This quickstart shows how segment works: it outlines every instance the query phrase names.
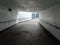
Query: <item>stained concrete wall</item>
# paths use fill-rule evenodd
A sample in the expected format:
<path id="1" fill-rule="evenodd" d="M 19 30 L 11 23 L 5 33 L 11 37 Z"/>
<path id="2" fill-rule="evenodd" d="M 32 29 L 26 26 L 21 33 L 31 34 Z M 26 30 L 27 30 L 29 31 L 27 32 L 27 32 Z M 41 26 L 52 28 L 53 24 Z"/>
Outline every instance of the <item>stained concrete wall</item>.
<path id="1" fill-rule="evenodd" d="M 40 23 L 52 34 L 59 40 L 60 40 L 60 4 L 56 5 L 55 6 L 45 10 L 39 13 L 40 17 Z"/>
<path id="2" fill-rule="evenodd" d="M 12 9 L 12 11 L 9 11 L 7 7 L 0 6 L 0 31 L 1 31 L 19 22 L 21 22 L 29 19 L 17 18 L 18 14 L 18 9 Z"/>
<path id="3" fill-rule="evenodd" d="M 18 11 L 17 9 L 12 9 L 11 13 L 8 9 L 8 8 L 1 6 L 0 7 L 0 31 L 2 31 L 2 30 L 11 26 L 15 24 L 16 23 L 16 19 Z M 14 21 L 13 22 L 13 20 L 14 20 Z"/>

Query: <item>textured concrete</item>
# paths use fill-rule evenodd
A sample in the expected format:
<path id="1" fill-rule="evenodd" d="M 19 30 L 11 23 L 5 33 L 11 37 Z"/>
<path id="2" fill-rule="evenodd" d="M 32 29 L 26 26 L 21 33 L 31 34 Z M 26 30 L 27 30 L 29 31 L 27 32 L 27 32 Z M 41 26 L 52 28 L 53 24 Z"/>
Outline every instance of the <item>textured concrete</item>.
<path id="1" fill-rule="evenodd" d="M 42 30 L 44 30 L 38 23 L 38 21 L 32 20 L 30 21 L 29 21 L 17 24 L 9 29 L 5 31 L 0 34 L 0 45 L 57 45 L 55 44 L 54 43 L 52 40 L 51 41 L 47 34 Z"/>
<path id="2" fill-rule="evenodd" d="M 40 13 L 40 22 L 43 22 L 43 23 L 40 23 L 60 41 L 60 4 L 56 5 Z M 46 24 L 49 23 L 49 24 Z M 51 25 L 50 25 L 51 24 Z M 55 26 L 55 27 L 54 27 Z"/>
<path id="3" fill-rule="evenodd" d="M 29 8 L 29 12 L 31 9 L 33 11 L 34 10 L 35 11 L 40 10 L 38 11 L 46 9 L 55 5 L 59 3 L 60 3 L 60 0 L 0 0 L 0 6 L 2 6 L 8 8 L 12 8 L 13 9 L 18 8 L 18 9 L 27 11 Z"/>

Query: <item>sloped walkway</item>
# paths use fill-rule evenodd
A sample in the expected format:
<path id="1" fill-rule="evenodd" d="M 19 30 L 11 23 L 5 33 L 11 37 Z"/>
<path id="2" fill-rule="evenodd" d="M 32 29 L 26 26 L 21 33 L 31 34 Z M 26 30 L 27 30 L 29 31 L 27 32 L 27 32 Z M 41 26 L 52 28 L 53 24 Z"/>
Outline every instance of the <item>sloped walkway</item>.
<path id="1" fill-rule="evenodd" d="M 8 29 L 0 34 L 0 45 L 55 45 L 52 40 L 51 41 L 47 34 L 42 30 L 44 30 L 38 23 L 38 21 L 34 20 L 30 20 L 32 21 L 29 21 L 17 24 L 9 29 Z"/>

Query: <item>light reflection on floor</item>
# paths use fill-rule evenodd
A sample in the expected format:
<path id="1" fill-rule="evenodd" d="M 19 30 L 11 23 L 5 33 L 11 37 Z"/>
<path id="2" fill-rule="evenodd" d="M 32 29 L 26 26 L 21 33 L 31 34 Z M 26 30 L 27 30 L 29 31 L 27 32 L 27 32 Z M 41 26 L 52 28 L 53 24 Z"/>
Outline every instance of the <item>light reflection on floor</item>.
<path id="1" fill-rule="evenodd" d="M 0 45 L 55 45 L 50 39 L 46 33 L 44 32 L 42 27 L 38 24 L 38 20 L 36 19 L 37 20 L 32 20 L 21 23 L 17 24 L 9 29 L 8 29 L 1 34 L 0 35 Z"/>

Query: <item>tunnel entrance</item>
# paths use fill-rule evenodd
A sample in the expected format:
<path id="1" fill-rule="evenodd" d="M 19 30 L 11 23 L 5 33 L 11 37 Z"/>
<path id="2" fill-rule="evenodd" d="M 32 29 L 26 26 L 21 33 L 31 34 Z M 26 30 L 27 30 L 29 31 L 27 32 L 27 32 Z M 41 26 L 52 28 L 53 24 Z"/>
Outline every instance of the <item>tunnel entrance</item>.
<path id="1" fill-rule="evenodd" d="M 39 17 L 39 13 L 35 12 L 31 12 L 19 11 L 17 15 L 17 22 L 16 20 L 17 23 L 21 21 L 18 21 L 21 19 L 23 21 L 34 19 L 38 19 Z"/>

